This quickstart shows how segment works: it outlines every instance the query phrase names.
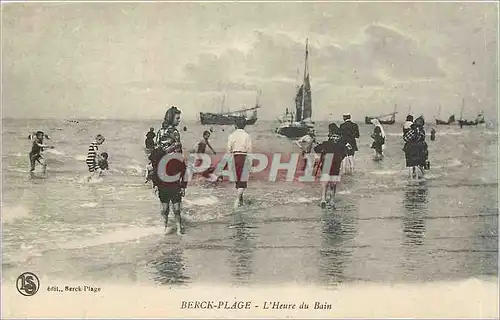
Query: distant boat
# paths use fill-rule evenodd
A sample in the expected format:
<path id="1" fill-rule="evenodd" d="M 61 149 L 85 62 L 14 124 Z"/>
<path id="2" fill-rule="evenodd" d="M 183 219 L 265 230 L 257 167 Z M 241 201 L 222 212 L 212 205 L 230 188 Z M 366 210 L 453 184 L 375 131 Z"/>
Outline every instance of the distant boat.
<path id="1" fill-rule="evenodd" d="M 475 120 L 471 121 L 469 121 L 465 119 L 463 119 L 463 113 L 465 106 L 465 100 L 463 97 L 462 102 L 462 106 L 460 118 L 458 121 L 458 123 L 460 127 L 465 126 L 471 126 L 485 123 L 484 114 L 483 110 L 479 112 Z"/>
<path id="2" fill-rule="evenodd" d="M 447 122 L 438 118 L 440 117 L 441 106 L 439 106 L 438 113 L 435 120 L 436 120 L 436 125 L 449 125 L 455 122 L 455 116 L 454 114 L 449 117 Z"/>
<path id="3" fill-rule="evenodd" d="M 295 108 L 296 112 L 289 112 L 287 107 L 285 114 L 282 119 L 277 119 L 281 123 L 276 129 L 276 133 L 291 138 L 297 138 L 309 134 L 314 128 L 314 122 L 311 120 L 312 116 L 312 98 L 310 80 L 308 66 L 308 38 L 306 41 L 305 55 L 304 76 L 302 85 L 298 89 L 295 98 Z"/>
<path id="4" fill-rule="evenodd" d="M 202 125 L 235 125 L 238 119 L 245 119 L 247 125 L 252 125 L 256 123 L 258 119 L 257 115 L 257 111 L 260 107 L 259 102 L 260 92 L 259 92 L 255 106 L 251 108 L 247 108 L 234 111 L 230 111 L 224 112 L 222 111 L 225 99 L 225 96 L 221 105 L 221 113 L 216 113 L 200 112 L 200 120 Z M 246 117 L 245 113 L 248 111 L 253 111 L 251 117 Z"/>
<path id="5" fill-rule="evenodd" d="M 394 111 L 391 113 L 383 115 L 377 116 L 379 117 L 374 117 L 366 116 L 365 119 L 365 124 L 371 124 L 371 121 L 374 119 L 378 119 L 381 124 L 384 124 L 391 125 L 395 123 L 395 116 L 397 113 L 397 105 L 395 105 Z M 380 119 L 386 117 L 387 117 L 390 116 L 390 118 L 388 119 Z"/>
<path id="6" fill-rule="evenodd" d="M 436 125 L 449 125 L 455 122 L 455 115 L 451 115 L 448 120 L 448 121 L 441 120 L 436 118 Z"/>

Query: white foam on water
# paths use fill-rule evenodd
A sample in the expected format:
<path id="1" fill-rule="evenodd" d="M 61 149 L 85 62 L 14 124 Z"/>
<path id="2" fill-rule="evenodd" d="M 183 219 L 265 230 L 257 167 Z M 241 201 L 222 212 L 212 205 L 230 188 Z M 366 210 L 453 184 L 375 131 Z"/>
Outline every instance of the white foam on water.
<path id="1" fill-rule="evenodd" d="M 28 173 L 29 171 L 28 169 L 14 168 L 11 168 L 7 169 L 7 171 L 12 172 Z"/>
<path id="2" fill-rule="evenodd" d="M 451 131 L 438 131 L 437 133 L 436 131 L 436 136 L 453 135 L 463 135 L 463 132 Z"/>
<path id="3" fill-rule="evenodd" d="M 144 167 L 143 167 L 139 165 L 128 165 L 124 168 L 132 170 L 134 173 L 143 175 L 145 170 Z"/>
<path id="4" fill-rule="evenodd" d="M 402 171 L 388 170 L 382 170 L 378 171 L 372 171 L 371 174 L 380 175 L 393 175 L 398 174 Z"/>
<path id="5" fill-rule="evenodd" d="M 30 211 L 26 208 L 23 206 L 6 207 L 2 206 L 2 223 L 7 222 L 11 222 L 15 220 L 25 218 L 30 216 Z"/>
<path id="6" fill-rule="evenodd" d="M 218 198 L 214 196 L 211 196 L 207 197 L 203 197 L 191 199 L 183 199 L 184 205 L 185 207 L 200 206 L 208 206 L 213 205 L 219 202 Z"/>
<path id="7" fill-rule="evenodd" d="M 321 198 L 313 197 L 298 197 L 291 199 L 285 202 L 288 204 L 293 203 L 311 203 L 319 200 Z"/>
<path id="8" fill-rule="evenodd" d="M 87 182 L 90 184 L 98 184 L 103 182 L 104 181 L 103 178 L 99 177 L 97 178 L 93 177 L 90 179 L 91 180 Z"/>
<path id="9" fill-rule="evenodd" d="M 79 161 L 85 161 L 87 157 L 86 155 L 76 155 L 74 158 Z"/>
<path id="10" fill-rule="evenodd" d="M 67 155 L 63 152 L 56 149 L 48 149 L 44 151 L 47 153 L 58 155 L 64 156 Z"/>
<path id="11" fill-rule="evenodd" d="M 344 195 L 350 194 L 353 193 L 349 190 L 340 190 L 342 191 L 338 191 L 337 194 Z"/>
<path id="12" fill-rule="evenodd" d="M 102 245 L 106 244 L 119 243 L 126 242 L 154 235 L 162 234 L 164 231 L 163 227 L 130 227 L 117 230 L 111 231 L 107 233 L 90 239 L 88 238 L 84 238 L 77 240 L 66 242 L 62 242 L 57 244 L 58 247 L 64 249 L 73 249 L 93 247 Z"/>
<path id="13" fill-rule="evenodd" d="M 100 204 L 93 202 L 89 202 L 91 203 L 85 203 L 80 205 L 80 207 L 85 208 L 93 208 L 98 206 Z"/>
<path id="14" fill-rule="evenodd" d="M 431 168 L 448 168 L 455 167 L 463 165 L 463 164 L 460 160 L 456 159 L 453 159 L 453 160 L 445 164 L 441 165 L 434 166 Z"/>
<path id="15" fill-rule="evenodd" d="M 87 179 L 89 178 L 84 176 L 79 178 L 78 181 L 79 184 L 98 184 L 104 181 L 102 178 L 98 177 L 99 178 L 93 177 L 89 180 Z"/>
<path id="16" fill-rule="evenodd" d="M 443 175 L 437 174 L 425 174 L 425 176 L 424 176 L 427 180 L 434 179 L 441 177 Z"/>

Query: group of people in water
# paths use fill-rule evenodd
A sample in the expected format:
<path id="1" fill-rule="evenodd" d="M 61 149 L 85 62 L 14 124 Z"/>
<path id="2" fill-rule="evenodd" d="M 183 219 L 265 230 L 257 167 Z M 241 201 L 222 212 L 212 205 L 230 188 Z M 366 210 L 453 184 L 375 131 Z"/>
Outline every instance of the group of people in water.
<path id="1" fill-rule="evenodd" d="M 183 233 L 181 214 L 181 202 L 187 186 L 185 179 L 187 167 L 185 161 L 173 159 L 166 164 L 167 175 L 174 176 L 181 173 L 176 181 L 167 182 L 160 179 L 157 169 L 163 156 L 183 152 L 180 133 L 177 127 L 180 123 L 181 111 L 173 106 L 166 111 L 160 130 L 156 134 L 153 127 L 146 133 L 145 147 L 149 162 L 147 169 L 146 182 L 151 181 L 161 204 L 161 214 L 164 218 L 165 232 L 170 234 L 174 229 L 168 225 L 168 217 L 171 207 L 174 214 L 176 231 L 179 235 Z M 337 185 L 342 174 L 351 174 L 355 168 L 355 154 L 358 150 L 359 128 L 357 124 L 351 121 L 351 115 L 347 113 L 342 115 L 344 122 L 339 126 L 335 123 L 330 123 L 328 129 L 328 138 L 320 143 L 316 141 L 316 135 L 314 130 L 294 143 L 301 148 L 303 159 L 303 169 L 307 167 L 309 159 L 314 159 L 315 177 L 321 171 L 321 208 L 327 207 L 327 199 L 333 206 Z M 428 159 L 428 148 L 425 139 L 424 120 L 422 116 L 414 120 L 409 114 L 403 126 L 403 136 L 406 165 L 410 170 L 410 177 L 420 177 L 430 166 Z M 252 138 L 245 130 L 246 120 L 242 118 L 235 122 L 236 129 L 228 136 L 227 153 L 232 157 L 236 175 L 235 187 L 236 191 L 234 207 L 242 206 L 244 192 L 248 184 L 242 177 L 243 169 L 248 162 L 248 154 L 252 152 Z M 89 173 L 89 179 L 109 169 L 108 154 L 98 152 L 99 146 L 105 142 L 105 137 L 99 133 L 89 146 L 86 161 Z M 33 175 L 36 162 L 41 164 L 45 174 L 46 164 L 41 152 L 45 148 L 54 148 L 44 143 L 44 138 L 50 139 L 44 132 L 38 131 L 29 137 L 34 141 L 29 156 L 31 166 L 29 174 Z M 377 119 L 373 119 L 374 130 L 371 136 L 373 142 L 371 146 L 375 151 L 375 160 L 382 160 L 386 136 L 383 127 Z M 209 141 L 212 131 L 203 131 L 203 137 L 189 152 L 194 153 L 206 153 L 208 149 L 214 154 L 216 153 Z M 221 176 L 216 174 L 215 169 L 213 165 L 201 174 L 212 182 L 221 181 Z M 329 162 L 330 168 L 323 168 L 326 162 L 324 160 L 329 154 L 333 159 Z M 432 141 L 435 131 L 431 136 Z"/>
<path id="2" fill-rule="evenodd" d="M 329 123 L 329 129 L 328 140 L 321 143 L 317 143 L 314 129 L 307 135 L 294 142 L 301 148 L 303 155 L 313 153 L 319 155 L 319 160 L 317 166 L 317 170 L 322 170 L 322 160 L 326 154 L 333 153 L 333 162 L 330 171 L 330 176 L 338 177 L 342 174 L 350 174 L 354 171 L 355 163 L 355 154 L 358 150 L 357 139 L 360 137 L 358 125 L 352 122 L 350 113 L 343 114 L 344 122 L 339 126 L 335 123 Z M 408 115 L 403 126 L 403 140 L 404 144 L 403 151 L 405 155 L 406 166 L 409 170 L 409 177 L 416 179 L 423 177 L 425 170 L 430 169 L 430 163 L 428 159 L 428 146 L 425 140 L 426 136 L 424 127 L 425 123 L 424 118 L 421 116 L 414 120 L 413 115 Z M 371 135 L 372 141 L 371 147 L 375 152 L 374 160 L 379 161 L 383 159 L 386 140 L 386 135 L 383 127 L 378 119 L 371 119 L 374 129 Z M 321 199 L 321 206 L 325 208 L 328 198 L 328 193 L 330 193 L 330 203 L 334 199 L 336 191 L 336 181 L 335 180 L 322 184 Z M 430 139 L 434 141 L 436 132 L 434 128 L 431 131 Z M 306 165 L 304 162 L 304 169 Z"/>

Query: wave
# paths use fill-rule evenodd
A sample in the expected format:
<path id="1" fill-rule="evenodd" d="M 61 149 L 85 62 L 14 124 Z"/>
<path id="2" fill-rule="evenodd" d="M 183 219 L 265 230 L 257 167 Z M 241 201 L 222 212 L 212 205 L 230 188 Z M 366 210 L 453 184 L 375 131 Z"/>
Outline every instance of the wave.
<path id="1" fill-rule="evenodd" d="M 218 198 L 214 196 L 210 196 L 208 197 L 204 197 L 192 199 L 183 199 L 184 205 L 185 207 L 202 206 L 208 206 L 216 204 L 219 202 Z"/>
<path id="2" fill-rule="evenodd" d="M 293 204 L 298 203 L 296 204 L 305 203 L 312 203 L 319 200 L 321 198 L 315 197 L 295 197 L 292 199 L 290 199 L 284 202 L 287 204 Z"/>
<path id="3" fill-rule="evenodd" d="M 2 222 L 12 222 L 16 220 L 25 218 L 30 216 L 30 212 L 27 208 L 23 206 L 5 207 L 2 206 Z"/>
<path id="4" fill-rule="evenodd" d="M 100 204 L 93 202 L 89 202 L 91 203 L 85 203 L 80 205 L 80 207 L 85 208 L 94 208 L 98 206 Z"/>
<path id="5" fill-rule="evenodd" d="M 96 237 L 91 239 L 86 238 L 58 244 L 58 247 L 64 249 L 75 249 L 93 247 L 107 244 L 118 243 L 126 242 L 134 240 L 138 240 L 145 237 L 162 234 L 164 231 L 163 227 L 129 227 L 113 231 L 107 233 Z"/>
<path id="6" fill-rule="evenodd" d="M 67 156 L 65 155 L 67 154 L 62 151 L 60 151 L 56 149 L 46 149 L 48 150 L 43 151 L 47 153 L 63 156 Z"/>
<path id="7" fill-rule="evenodd" d="M 463 165 L 463 164 L 460 160 L 456 159 L 453 159 L 453 160 L 446 163 L 442 165 L 440 165 L 432 166 L 431 169 L 434 168 L 438 169 L 441 168 L 448 168 L 455 167 Z"/>
<path id="8" fill-rule="evenodd" d="M 86 155 L 78 155 L 74 156 L 74 160 L 75 159 L 79 161 L 85 161 L 87 157 Z"/>
<path id="9" fill-rule="evenodd" d="M 400 171 L 390 170 L 382 170 L 378 171 L 372 171 L 371 174 L 380 175 L 392 175 L 399 174 L 401 173 L 401 169 Z"/>

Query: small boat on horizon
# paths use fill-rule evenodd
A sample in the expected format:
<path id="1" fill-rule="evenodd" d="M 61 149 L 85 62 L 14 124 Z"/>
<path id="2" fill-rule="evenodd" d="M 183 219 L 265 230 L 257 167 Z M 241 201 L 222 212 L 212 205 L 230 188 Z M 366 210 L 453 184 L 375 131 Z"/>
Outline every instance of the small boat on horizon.
<path id="1" fill-rule="evenodd" d="M 454 114 L 449 117 L 448 120 L 449 121 L 446 121 L 439 119 L 441 110 L 441 105 L 439 105 L 438 112 L 435 119 L 436 123 L 436 125 L 450 125 L 455 122 L 455 116 Z"/>
<path id="2" fill-rule="evenodd" d="M 221 112 L 217 113 L 204 112 L 200 112 L 200 121 L 202 125 L 235 125 L 238 119 L 245 119 L 247 125 L 252 125 L 256 123 L 258 119 L 257 114 L 257 110 L 261 107 L 259 103 L 259 98 L 261 93 L 260 90 L 257 96 L 256 102 L 254 107 L 248 108 L 232 111 L 223 111 L 225 99 L 224 95 L 221 105 Z M 246 112 L 252 111 L 252 115 L 249 117 L 246 116 Z"/>
<path id="3" fill-rule="evenodd" d="M 365 116 L 365 124 L 373 124 L 370 122 L 374 119 L 378 119 L 381 124 L 391 125 L 395 123 L 395 115 L 399 112 L 395 111 L 397 110 L 397 105 L 395 105 L 394 111 L 391 113 L 383 115 L 381 115 L 377 117 Z M 390 118 L 388 119 L 381 119 L 387 117 L 390 116 Z"/>
<path id="4" fill-rule="evenodd" d="M 465 106 L 465 98 L 463 98 L 462 101 L 462 107 L 461 111 L 460 118 L 458 121 L 458 123 L 460 127 L 465 126 L 472 126 L 485 123 L 484 115 L 484 111 L 480 111 L 477 116 L 475 120 L 471 121 L 469 121 L 465 119 L 463 119 L 463 113 Z"/>

